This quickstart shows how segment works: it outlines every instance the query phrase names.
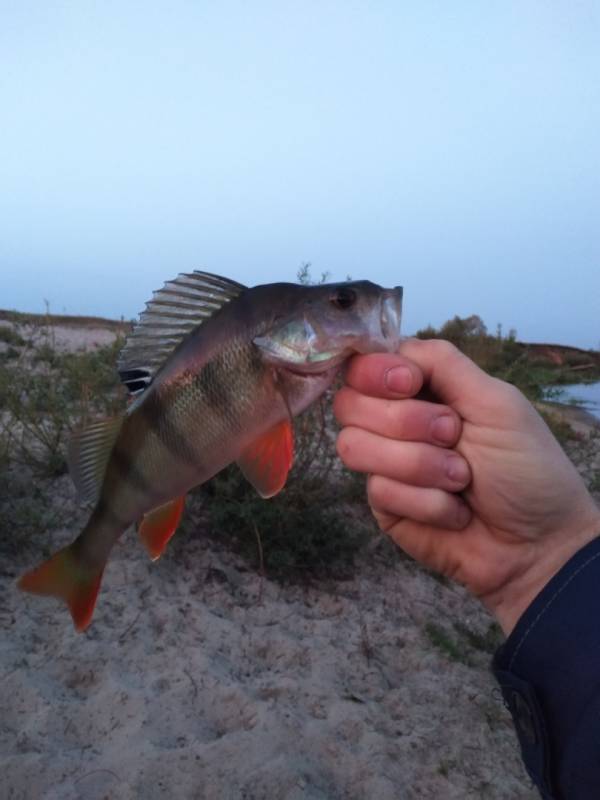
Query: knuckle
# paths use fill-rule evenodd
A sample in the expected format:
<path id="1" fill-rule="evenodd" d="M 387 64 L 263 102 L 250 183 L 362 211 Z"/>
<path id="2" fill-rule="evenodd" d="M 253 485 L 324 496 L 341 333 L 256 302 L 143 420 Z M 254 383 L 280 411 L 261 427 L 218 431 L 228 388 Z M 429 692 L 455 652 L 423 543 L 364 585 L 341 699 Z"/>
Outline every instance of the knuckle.
<path id="1" fill-rule="evenodd" d="M 446 518 L 448 514 L 448 499 L 443 493 L 435 493 L 430 499 L 425 512 L 426 517 L 425 521 L 431 524 L 438 524 Z"/>
<path id="2" fill-rule="evenodd" d="M 432 482 L 436 473 L 440 469 L 439 465 L 436 466 L 433 462 L 430 451 L 424 446 L 416 448 L 412 469 L 415 480 L 421 485 L 426 485 Z"/>
<path id="3" fill-rule="evenodd" d="M 386 508 L 389 504 L 390 499 L 389 484 L 381 476 L 375 475 L 370 475 L 367 480 L 367 494 L 369 505 L 375 508 Z"/>
<path id="4" fill-rule="evenodd" d="M 446 340 L 437 340 L 431 340 L 432 347 L 436 350 L 436 356 L 441 359 L 452 359 L 462 355 L 456 346 Z"/>
<path id="5" fill-rule="evenodd" d="M 394 438 L 404 440 L 407 428 L 405 409 L 400 401 L 387 399 L 384 402 L 382 418 L 387 429 Z M 410 401 L 402 401 L 405 403 Z"/>
<path id="6" fill-rule="evenodd" d="M 344 428 L 338 435 L 336 442 L 336 449 L 339 457 L 348 467 L 353 468 L 356 461 L 357 450 L 356 445 L 356 432 L 350 428 Z"/>

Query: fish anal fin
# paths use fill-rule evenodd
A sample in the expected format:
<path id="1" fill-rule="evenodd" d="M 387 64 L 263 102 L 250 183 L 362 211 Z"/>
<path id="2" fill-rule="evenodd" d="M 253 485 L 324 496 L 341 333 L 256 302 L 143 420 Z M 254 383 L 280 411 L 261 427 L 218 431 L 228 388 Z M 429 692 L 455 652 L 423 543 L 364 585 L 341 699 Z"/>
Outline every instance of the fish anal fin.
<path id="1" fill-rule="evenodd" d="M 70 546 L 58 552 L 41 565 L 22 576 L 18 582 L 18 586 L 21 590 L 38 595 L 54 596 L 62 600 L 68 605 L 76 630 L 80 632 L 86 629 L 91 621 L 101 582 L 104 567 L 95 571 L 86 570 L 78 562 Z"/>
<path id="2" fill-rule="evenodd" d="M 251 444 L 242 454 L 237 463 L 246 478 L 263 498 L 268 498 L 277 494 L 284 486 L 293 461 L 293 434 L 291 422 L 287 419 L 278 423 Z"/>
<path id="3" fill-rule="evenodd" d="M 185 496 L 174 499 L 156 508 L 144 516 L 138 528 L 140 537 L 153 561 L 158 559 L 162 554 L 167 544 L 174 534 L 177 528 L 182 515 L 185 503 Z"/>
<path id="4" fill-rule="evenodd" d="M 93 501 L 97 499 L 111 451 L 119 433 L 123 420 L 123 416 L 118 416 L 96 421 L 86 427 L 74 432 L 70 440 L 67 459 L 71 476 L 81 498 L 88 501 Z"/>

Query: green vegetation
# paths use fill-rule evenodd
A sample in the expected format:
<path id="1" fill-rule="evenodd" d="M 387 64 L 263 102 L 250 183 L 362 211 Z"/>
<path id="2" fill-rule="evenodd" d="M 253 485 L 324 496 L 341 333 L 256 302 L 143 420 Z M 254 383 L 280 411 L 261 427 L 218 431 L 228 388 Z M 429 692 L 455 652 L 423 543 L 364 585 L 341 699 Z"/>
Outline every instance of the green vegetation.
<path id="1" fill-rule="evenodd" d="M 92 316 L 60 315 L 50 314 L 49 310 L 42 314 L 19 312 L 12 310 L 0 309 L 0 320 L 19 326 L 29 325 L 47 329 L 50 325 L 62 325 L 80 328 L 84 327 L 99 327 L 122 332 L 123 328 L 127 329 L 131 328 L 131 324 L 122 320 L 116 320 Z"/>
<path id="2" fill-rule="evenodd" d="M 456 632 L 473 650 L 477 650 L 490 655 L 494 653 L 502 643 L 504 639 L 501 629 L 495 622 L 491 622 L 486 630 L 482 633 L 476 631 L 459 621 L 453 622 L 453 627 Z"/>
<path id="3" fill-rule="evenodd" d="M 56 478 L 66 472 L 66 452 L 71 431 L 93 417 L 114 413 L 124 405 L 124 394 L 119 388 L 114 363 L 122 342 L 118 340 L 112 346 L 81 353 L 61 353 L 56 350 L 51 325 L 32 326 L 29 322 L 8 329 L 15 335 L 3 338 L 18 345 L 9 350 L 10 358 L 0 358 L 0 546 L 13 552 L 30 542 L 31 537 L 49 530 L 65 521 L 65 515 L 72 517 L 72 512 L 56 501 Z"/>
<path id="4" fill-rule="evenodd" d="M 468 648 L 464 642 L 448 633 L 445 628 L 433 622 L 428 622 L 425 627 L 425 633 L 431 644 L 447 658 L 452 661 L 463 664 L 467 666 L 473 666 L 473 662 Z"/>
<path id="5" fill-rule="evenodd" d="M 4 441 L 3 449 L 10 453 L 10 461 L 28 466 L 36 476 L 60 475 L 66 470 L 65 452 L 71 430 L 93 417 L 115 413 L 123 404 L 123 395 L 117 391 L 118 382 L 114 367 L 116 356 L 121 344 L 118 340 L 113 346 L 78 354 L 58 354 L 46 336 L 23 352 L 21 357 L 0 365 L 0 434 Z"/>
<path id="6" fill-rule="evenodd" d="M 502 632 L 496 623 L 492 622 L 484 632 L 475 631 L 460 621 L 454 621 L 452 625 L 452 632 L 434 622 L 428 622 L 425 627 L 425 633 L 432 645 L 448 659 L 472 667 L 475 663 L 473 657 L 475 653 L 480 652 L 488 656 L 494 653 L 501 644 L 503 640 Z"/>
<path id="7" fill-rule="evenodd" d="M 21 346 L 25 345 L 25 341 L 21 335 L 12 326 L 4 325 L 0 325 L 0 341 L 14 346 Z"/>
<path id="8" fill-rule="evenodd" d="M 445 323 L 438 329 L 429 326 L 417 332 L 417 338 L 438 338 L 450 341 L 490 374 L 515 385 L 531 399 L 537 401 L 548 398 L 546 387 L 587 381 L 592 382 L 600 380 L 600 353 L 555 345 L 531 345 L 517 341 L 516 331 L 512 330 L 505 337 L 500 325 L 495 335 L 489 334 L 485 325 L 478 315 L 473 315 L 465 318 L 455 317 Z"/>

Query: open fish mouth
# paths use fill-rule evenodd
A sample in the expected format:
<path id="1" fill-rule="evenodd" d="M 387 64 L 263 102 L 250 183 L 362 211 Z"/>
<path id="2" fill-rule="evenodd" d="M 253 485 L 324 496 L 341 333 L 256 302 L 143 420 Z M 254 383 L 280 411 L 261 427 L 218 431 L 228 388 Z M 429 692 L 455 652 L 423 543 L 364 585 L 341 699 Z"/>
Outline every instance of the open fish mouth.
<path id="1" fill-rule="evenodd" d="M 399 344 L 400 340 L 400 331 L 402 307 L 403 287 L 396 287 L 384 292 L 381 302 L 380 321 L 381 330 L 384 340 L 393 345 Z"/>

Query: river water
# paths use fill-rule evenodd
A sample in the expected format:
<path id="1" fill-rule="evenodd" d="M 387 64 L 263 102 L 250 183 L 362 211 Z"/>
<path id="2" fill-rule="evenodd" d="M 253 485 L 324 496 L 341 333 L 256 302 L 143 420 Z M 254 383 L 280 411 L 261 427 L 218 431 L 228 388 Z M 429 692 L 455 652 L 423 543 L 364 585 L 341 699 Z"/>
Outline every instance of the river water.
<path id="1" fill-rule="evenodd" d="M 588 384 L 582 384 L 562 385 L 558 387 L 561 391 L 557 401 L 567 403 L 574 402 L 595 416 L 600 420 L 600 382 Z"/>

